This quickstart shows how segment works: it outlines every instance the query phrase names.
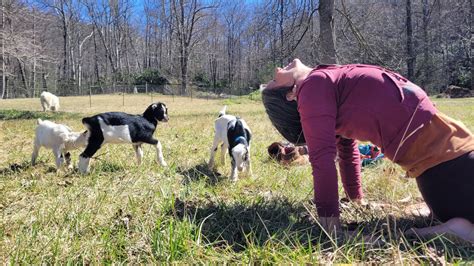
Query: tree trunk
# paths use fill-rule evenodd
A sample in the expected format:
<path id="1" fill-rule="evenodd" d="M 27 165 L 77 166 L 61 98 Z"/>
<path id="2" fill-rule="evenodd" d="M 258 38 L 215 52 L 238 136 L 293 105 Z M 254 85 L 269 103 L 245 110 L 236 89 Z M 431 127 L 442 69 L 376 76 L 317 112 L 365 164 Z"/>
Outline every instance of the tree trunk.
<path id="1" fill-rule="evenodd" d="M 333 15 L 334 9 L 334 0 L 320 0 L 319 4 L 320 24 L 320 41 L 321 47 L 320 56 L 321 63 L 326 64 L 337 64 L 337 60 L 336 56 L 335 45 L 334 19 Z"/>
<path id="2" fill-rule="evenodd" d="M 412 81 L 414 81 L 415 62 L 416 64 L 413 46 L 413 38 L 412 21 L 411 0 L 406 0 L 406 21 L 407 49 L 407 61 L 406 59 L 407 67 L 407 78 Z"/>
<path id="3" fill-rule="evenodd" d="M 429 78 L 431 75 L 431 65 L 429 62 L 430 47 L 430 43 L 428 31 L 429 21 L 429 1 L 427 0 L 422 0 L 423 23 L 423 67 L 424 73 L 423 77 L 421 81 L 421 87 L 425 90 L 426 85 L 428 82 Z"/>
<path id="4" fill-rule="evenodd" d="M 188 48 L 184 47 L 182 48 L 181 57 L 181 93 L 182 95 L 186 95 L 187 93 L 187 82 L 188 78 L 187 74 L 188 68 L 188 55 L 186 49 Z"/>
<path id="5" fill-rule="evenodd" d="M 28 94 L 29 90 L 28 79 L 27 80 L 26 73 L 24 68 L 24 64 L 21 61 L 21 60 L 17 58 L 17 59 L 19 66 L 21 77 L 21 79 L 24 85 L 26 91 Z"/>
<path id="6" fill-rule="evenodd" d="M 98 55 L 98 49 L 97 45 L 96 34 L 93 34 L 94 50 L 94 71 L 96 78 L 96 82 L 98 83 L 100 79 L 99 67 L 98 60 L 99 60 Z M 98 29 L 93 29 L 93 33 L 96 30 Z"/>
<path id="7" fill-rule="evenodd" d="M 471 47 L 470 45 L 471 51 L 471 90 L 474 90 L 474 0 L 470 0 L 470 20 L 471 40 Z"/>
<path id="8" fill-rule="evenodd" d="M 33 98 L 36 97 L 36 74 L 37 76 L 36 69 L 37 64 L 36 55 L 36 24 L 34 10 L 33 12 L 33 54 L 33 61 L 32 86 L 32 96 Z"/>
<path id="9" fill-rule="evenodd" d="M 311 62 L 315 62 L 317 61 L 316 59 L 318 56 L 318 46 L 316 28 L 316 20 L 315 16 L 311 19 L 310 30 L 310 56 Z M 314 8 L 315 3 L 312 0 L 311 2 L 311 10 L 315 9 Z"/>
<path id="10" fill-rule="evenodd" d="M 66 18 L 66 14 L 65 14 L 63 9 L 61 9 L 62 15 L 63 36 L 63 79 L 67 79 L 68 77 L 68 70 L 67 53 L 68 33 L 67 23 Z"/>
<path id="11" fill-rule="evenodd" d="M 285 52 L 284 51 L 284 8 L 284 0 L 280 0 L 279 2 L 280 14 L 279 22 L 280 36 L 280 49 L 279 62 L 282 67 L 284 64 L 284 59 L 283 57 Z"/>
<path id="12" fill-rule="evenodd" d="M 4 25 L 5 21 L 5 9 L 4 5 L 3 0 L 1 0 L 2 12 L 2 92 L 1 97 L 0 99 L 4 99 L 6 91 L 6 75 L 5 56 L 5 29 Z"/>
<path id="13" fill-rule="evenodd" d="M 83 39 L 79 45 L 78 50 L 78 74 L 77 79 L 78 77 L 78 83 L 79 95 L 82 95 L 82 62 L 83 58 L 82 53 L 82 48 L 85 42 L 94 34 L 94 29 L 90 34 Z"/>

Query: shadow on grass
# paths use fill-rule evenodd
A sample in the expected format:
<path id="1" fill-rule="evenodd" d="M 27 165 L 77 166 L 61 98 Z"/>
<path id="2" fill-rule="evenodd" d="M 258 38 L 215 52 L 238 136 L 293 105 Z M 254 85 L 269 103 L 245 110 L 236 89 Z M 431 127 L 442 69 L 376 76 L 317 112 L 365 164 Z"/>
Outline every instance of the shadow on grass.
<path id="1" fill-rule="evenodd" d="M 336 247 L 332 244 L 334 240 L 329 239 L 316 223 L 308 210 L 315 214 L 315 209 L 311 206 L 306 207 L 301 203 L 292 202 L 285 197 L 274 197 L 268 200 L 262 198 L 251 202 L 238 202 L 231 204 L 220 202 L 214 202 L 210 199 L 199 201 L 183 201 L 176 198 L 172 215 L 181 220 L 189 220 L 202 227 L 201 234 L 213 247 L 224 248 L 230 247 L 234 252 L 240 252 L 253 246 L 264 247 L 270 242 L 277 245 L 281 244 L 289 248 L 310 248 L 314 251 L 321 250 L 334 251 Z M 354 239 L 347 239 L 341 238 L 336 240 L 339 247 L 347 244 L 346 252 L 355 252 L 353 258 L 364 260 L 379 258 L 382 252 L 380 248 L 393 249 L 416 254 L 421 261 L 437 263 L 434 254 L 442 254 L 448 261 L 469 260 L 474 259 L 474 248 L 454 242 L 442 237 L 435 239 L 426 239 L 422 241 L 415 237 L 404 237 L 403 232 L 415 226 L 421 227 L 430 225 L 431 219 L 420 217 L 398 217 L 382 215 L 375 219 L 359 224 L 358 230 L 362 230 L 366 236 L 379 236 L 384 240 L 374 245 L 364 247 L 362 237 Z"/>
<path id="2" fill-rule="evenodd" d="M 207 165 L 206 163 L 202 163 L 188 169 L 178 169 L 177 172 L 182 175 L 184 176 L 182 183 L 187 184 L 204 179 L 208 185 L 215 185 L 220 182 L 226 179 L 224 178 L 227 178 L 223 176 L 219 173 L 215 171 L 209 170 Z"/>
<path id="3" fill-rule="evenodd" d="M 82 117 L 82 115 L 77 113 L 59 112 L 43 112 L 33 111 L 15 110 L 11 109 L 9 110 L 0 110 L 0 120 L 9 120 L 32 119 L 38 119 L 38 118 L 51 120 L 69 118 L 78 118 Z"/>
<path id="4" fill-rule="evenodd" d="M 268 201 L 258 200 L 253 203 L 248 204 L 238 202 L 231 205 L 211 202 L 200 202 L 175 200 L 173 214 L 179 219 L 189 219 L 193 221 L 197 224 L 202 224 L 201 232 L 207 241 L 216 247 L 231 247 L 235 252 L 243 251 L 251 245 L 262 246 L 269 240 L 285 242 L 289 245 L 306 245 L 308 241 L 321 240 L 321 232 L 318 226 L 312 221 L 303 205 L 297 205 L 284 198 L 279 198 Z"/>
<path id="5" fill-rule="evenodd" d="M 20 163 L 13 163 L 11 164 L 7 167 L 0 169 L 0 175 L 13 175 L 18 174 L 26 170 L 31 167 L 31 163 L 28 161 L 24 161 Z"/>

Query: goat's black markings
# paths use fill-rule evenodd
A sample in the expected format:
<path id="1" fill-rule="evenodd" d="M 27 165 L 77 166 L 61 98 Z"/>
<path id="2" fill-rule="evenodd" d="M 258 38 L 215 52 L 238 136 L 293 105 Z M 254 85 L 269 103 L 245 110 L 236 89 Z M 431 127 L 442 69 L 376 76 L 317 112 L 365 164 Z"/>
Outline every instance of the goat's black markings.
<path id="1" fill-rule="evenodd" d="M 249 131 L 244 127 L 240 118 L 236 118 L 235 120 L 229 121 L 228 126 L 227 134 L 229 145 L 229 153 L 232 154 L 232 149 L 239 144 L 243 144 L 246 147 L 248 147 L 251 139 L 251 135 Z"/>

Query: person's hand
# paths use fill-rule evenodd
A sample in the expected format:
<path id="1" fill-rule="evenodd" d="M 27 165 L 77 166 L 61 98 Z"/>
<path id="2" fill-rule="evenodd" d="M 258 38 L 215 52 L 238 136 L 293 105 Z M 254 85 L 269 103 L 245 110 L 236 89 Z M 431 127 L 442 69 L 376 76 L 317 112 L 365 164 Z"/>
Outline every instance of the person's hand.
<path id="1" fill-rule="evenodd" d="M 363 206 L 367 206 L 369 204 L 367 200 L 363 198 L 360 198 L 356 199 L 352 199 L 351 201 L 357 204 L 358 205 Z"/>
<path id="2" fill-rule="evenodd" d="M 364 198 L 350 199 L 346 197 L 345 197 L 341 199 L 340 200 L 341 207 L 342 209 L 346 208 L 350 208 L 355 205 L 356 206 L 365 207 L 369 206 L 369 202 L 365 199 Z"/>

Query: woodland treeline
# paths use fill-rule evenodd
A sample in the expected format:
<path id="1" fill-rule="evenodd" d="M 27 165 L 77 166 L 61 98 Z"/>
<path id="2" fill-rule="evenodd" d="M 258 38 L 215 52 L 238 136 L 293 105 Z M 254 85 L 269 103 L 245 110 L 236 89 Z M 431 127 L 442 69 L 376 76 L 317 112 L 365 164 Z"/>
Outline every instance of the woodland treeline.
<path id="1" fill-rule="evenodd" d="M 221 93 L 251 92 L 271 77 L 274 68 L 296 57 L 310 65 L 329 63 L 355 63 L 378 64 L 400 72 L 432 93 L 441 92 L 450 84 L 472 89 L 474 53 L 473 0 L 227 0 L 1 0 L 1 98 L 24 97 L 37 97 L 39 92 L 46 89 L 60 95 L 77 95 L 87 93 L 89 86 L 116 86 L 120 84 L 144 85 L 177 84 L 179 93 L 187 94 L 191 88 Z"/>

